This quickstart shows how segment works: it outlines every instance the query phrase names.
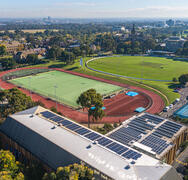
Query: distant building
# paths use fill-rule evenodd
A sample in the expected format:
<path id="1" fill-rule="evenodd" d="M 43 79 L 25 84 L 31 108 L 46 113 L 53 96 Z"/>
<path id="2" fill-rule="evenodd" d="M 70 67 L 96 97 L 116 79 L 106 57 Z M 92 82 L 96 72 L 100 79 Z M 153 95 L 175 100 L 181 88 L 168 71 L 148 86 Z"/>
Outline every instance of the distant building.
<path id="1" fill-rule="evenodd" d="M 25 60 L 29 54 L 34 54 L 38 55 L 39 60 L 42 56 L 45 56 L 46 50 L 45 48 L 35 48 L 37 49 L 33 49 L 22 51 L 20 51 L 14 54 L 14 59 L 19 60 L 17 61 L 24 60 Z"/>
<path id="2" fill-rule="evenodd" d="M 179 48 L 183 48 L 184 42 L 185 44 L 185 39 L 175 36 L 172 36 L 168 38 L 165 40 L 166 45 L 166 49 L 169 51 L 176 52 Z"/>
<path id="3" fill-rule="evenodd" d="M 124 26 L 117 26 L 119 27 L 115 27 L 114 26 L 113 31 L 121 32 L 125 32 L 126 30 Z"/>
<path id="4" fill-rule="evenodd" d="M 6 49 L 7 53 L 12 54 L 16 53 L 14 52 L 22 51 L 24 49 L 24 45 L 20 43 L 18 41 L 14 41 L 10 42 L 6 42 L 2 44 L 6 46 Z"/>
<path id="5" fill-rule="evenodd" d="M 117 180 L 124 180 L 128 179 L 135 180 L 142 179 L 155 180 L 159 180 L 163 179 L 168 180 L 179 180 L 181 179 L 174 168 L 172 166 L 158 160 L 144 153 L 104 135 L 100 134 L 77 123 L 64 117 L 58 115 L 50 111 L 39 106 L 17 113 L 8 117 L 0 127 L 0 138 L 3 149 L 10 149 L 16 157 L 16 159 L 26 163 L 32 162 L 33 160 L 38 161 L 42 164 L 45 169 L 50 170 L 55 170 L 60 166 L 64 166 L 76 163 L 81 163 L 86 165 L 95 170 L 94 173 L 97 177 L 96 179 L 103 179 L 108 180 L 112 179 Z"/>
<path id="6" fill-rule="evenodd" d="M 175 26 L 175 21 L 171 19 L 170 19 L 166 21 L 166 24 L 171 27 L 174 26 Z"/>

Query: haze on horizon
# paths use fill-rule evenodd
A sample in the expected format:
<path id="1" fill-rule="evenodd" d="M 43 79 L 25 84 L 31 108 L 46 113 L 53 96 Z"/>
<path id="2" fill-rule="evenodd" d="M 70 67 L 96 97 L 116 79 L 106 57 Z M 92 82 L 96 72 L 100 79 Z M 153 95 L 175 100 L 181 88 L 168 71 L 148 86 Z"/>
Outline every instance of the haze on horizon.
<path id="1" fill-rule="evenodd" d="M 0 18 L 27 18 L 44 17 L 48 16 L 64 18 L 117 18 L 121 17 L 122 18 L 131 17 L 150 18 L 171 17 L 188 18 L 188 0 L 34 0 L 30 1 L 22 0 L 7 0 L 1 2 L 0 11 Z"/>

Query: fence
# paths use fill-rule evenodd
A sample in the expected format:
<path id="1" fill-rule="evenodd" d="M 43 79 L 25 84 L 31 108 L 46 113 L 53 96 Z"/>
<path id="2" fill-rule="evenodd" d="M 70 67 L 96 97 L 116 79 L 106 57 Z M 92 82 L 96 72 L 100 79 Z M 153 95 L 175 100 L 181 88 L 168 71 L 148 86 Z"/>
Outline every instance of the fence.
<path id="1" fill-rule="evenodd" d="M 7 80 L 13 79 L 26 76 L 39 74 L 40 73 L 51 71 L 50 69 L 24 69 L 26 70 L 21 70 L 8 73 L 1 78 L 6 81 Z"/>

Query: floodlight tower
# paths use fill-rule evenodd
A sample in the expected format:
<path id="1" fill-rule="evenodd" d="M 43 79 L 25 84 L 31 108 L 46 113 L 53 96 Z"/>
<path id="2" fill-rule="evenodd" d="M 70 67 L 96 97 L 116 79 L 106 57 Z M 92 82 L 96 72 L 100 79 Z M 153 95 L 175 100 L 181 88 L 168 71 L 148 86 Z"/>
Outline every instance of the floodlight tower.
<path id="1" fill-rule="evenodd" d="M 56 93 L 57 85 L 55 85 L 54 87 L 55 99 L 56 97 Z M 57 109 L 57 99 L 56 101 L 56 111 Z"/>
<path id="2" fill-rule="evenodd" d="M 30 95 L 30 96 L 32 100 L 32 96 L 31 85 L 31 81 L 32 77 L 30 75 L 29 77 L 29 83 Z"/>

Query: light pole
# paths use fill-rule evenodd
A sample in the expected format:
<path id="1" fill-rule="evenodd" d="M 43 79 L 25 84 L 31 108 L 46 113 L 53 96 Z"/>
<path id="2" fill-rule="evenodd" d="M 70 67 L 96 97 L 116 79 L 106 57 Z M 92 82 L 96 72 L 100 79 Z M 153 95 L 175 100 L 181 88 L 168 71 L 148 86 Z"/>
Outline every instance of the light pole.
<path id="1" fill-rule="evenodd" d="M 31 85 L 31 79 L 32 77 L 30 75 L 29 79 L 29 83 L 30 95 L 30 96 L 32 100 L 32 96 Z"/>
<path id="2" fill-rule="evenodd" d="M 56 110 L 57 108 L 57 102 L 56 95 L 56 91 L 57 85 L 54 86 L 55 97 L 56 101 L 55 99 L 56 103 Z"/>

